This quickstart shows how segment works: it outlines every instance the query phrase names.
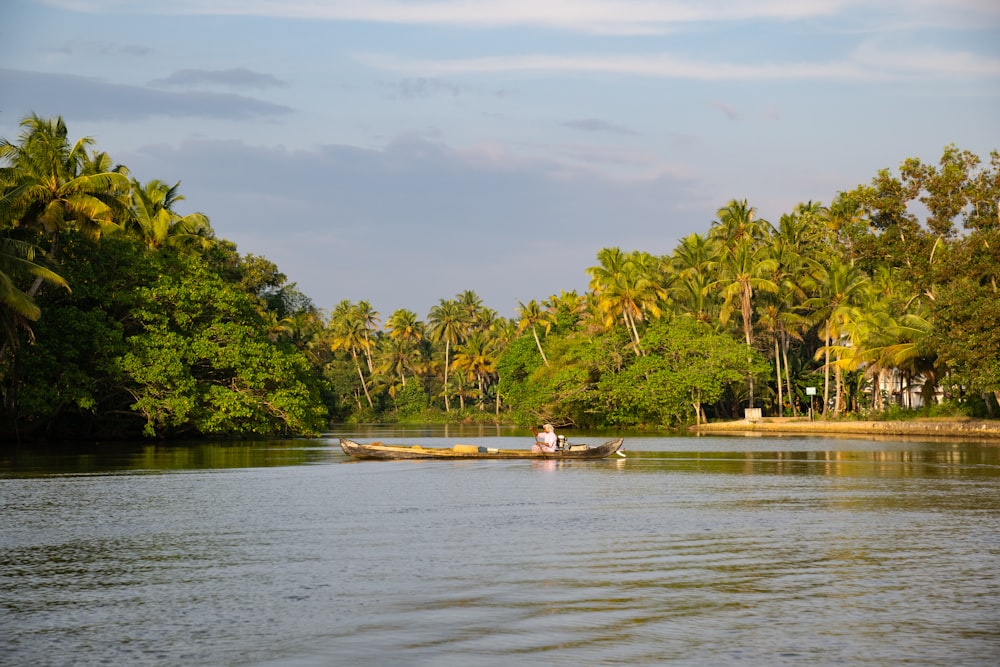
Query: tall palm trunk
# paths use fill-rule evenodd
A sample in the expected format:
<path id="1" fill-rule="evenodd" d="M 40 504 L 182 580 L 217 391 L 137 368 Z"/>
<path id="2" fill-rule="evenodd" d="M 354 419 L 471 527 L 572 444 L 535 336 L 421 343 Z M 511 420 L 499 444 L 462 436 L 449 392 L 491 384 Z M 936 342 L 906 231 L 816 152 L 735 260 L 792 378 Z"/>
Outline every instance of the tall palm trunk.
<path id="1" fill-rule="evenodd" d="M 842 369 L 838 366 L 835 370 L 835 398 L 834 417 L 838 417 L 844 408 L 843 385 Z"/>
<path id="2" fill-rule="evenodd" d="M 448 386 L 450 358 L 450 341 L 446 339 L 446 355 L 444 373 L 444 396 L 446 408 L 446 413 L 450 412 L 449 391 Z"/>
<path id="3" fill-rule="evenodd" d="M 549 367 L 549 362 L 544 352 L 539 339 L 535 326 L 532 324 L 531 328 L 536 345 L 544 362 L 545 366 Z"/>
<path id="4" fill-rule="evenodd" d="M 635 318 L 631 317 L 627 310 L 623 309 L 622 311 L 624 320 L 632 335 L 637 356 L 643 356 L 643 352 L 640 346 L 640 339 L 635 322 Z"/>
<path id="5" fill-rule="evenodd" d="M 373 402 L 368 390 L 366 381 L 361 368 L 356 351 L 352 348 L 351 352 L 359 377 L 361 380 L 362 387 L 368 403 L 371 408 L 373 408 Z"/>
<path id="6" fill-rule="evenodd" d="M 824 382 L 823 409 L 822 414 L 825 419 L 828 415 L 829 394 L 830 376 L 829 372 L 830 368 L 830 357 L 829 353 L 830 339 L 830 321 L 827 319 L 824 338 Z"/>
<path id="7" fill-rule="evenodd" d="M 779 347 L 778 334 L 774 338 L 774 356 L 776 364 L 778 397 L 778 410 L 779 416 L 784 416 L 782 379 L 781 364 L 781 359 Z"/>
<path id="8" fill-rule="evenodd" d="M 782 352 L 785 371 L 785 377 L 786 385 L 793 416 L 798 416 L 795 396 L 792 390 L 790 375 L 790 369 L 788 361 L 788 343 L 789 337 L 787 332 L 782 331 Z"/>
<path id="9" fill-rule="evenodd" d="M 742 287 L 740 296 L 741 300 L 741 313 L 748 356 L 747 355 L 749 387 L 749 407 L 754 408 L 755 385 L 752 370 L 752 341 L 753 337 L 752 326 L 752 288 L 749 282 L 742 282 Z"/>

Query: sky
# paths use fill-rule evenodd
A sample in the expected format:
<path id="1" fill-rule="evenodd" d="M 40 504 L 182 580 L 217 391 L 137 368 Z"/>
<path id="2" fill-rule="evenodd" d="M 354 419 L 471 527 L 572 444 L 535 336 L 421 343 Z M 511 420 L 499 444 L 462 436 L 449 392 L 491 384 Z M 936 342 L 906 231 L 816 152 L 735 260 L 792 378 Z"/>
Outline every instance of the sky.
<path id="1" fill-rule="evenodd" d="M 329 312 L 340 300 L 367 300 L 385 319 L 402 307 L 425 319 L 431 307 L 470 289 L 501 316 L 515 316 L 519 304 L 589 287 L 587 271 L 603 247 L 668 255 L 687 234 L 707 232 L 719 209 L 733 199 L 745 200 L 773 223 L 804 200 L 826 202 L 913 157 L 935 164 L 950 143 L 984 158 L 1000 146 L 1000 3 L 995 0 L 153 0 L 4 0 L 0 9 L 0 137 L 16 142 L 24 116 L 64 117 L 72 140 L 87 136 L 138 179 L 181 183 L 179 213 L 203 212 L 219 236 L 235 243 L 241 253 L 267 257 L 319 307 Z"/>

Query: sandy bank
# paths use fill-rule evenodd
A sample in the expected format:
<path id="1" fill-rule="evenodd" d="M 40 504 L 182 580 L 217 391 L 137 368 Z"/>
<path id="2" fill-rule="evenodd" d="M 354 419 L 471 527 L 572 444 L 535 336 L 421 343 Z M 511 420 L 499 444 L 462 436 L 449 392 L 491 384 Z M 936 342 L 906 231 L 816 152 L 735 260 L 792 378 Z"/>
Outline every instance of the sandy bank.
<path id="1" fill-rule="evenodd" d="M 940 420 L 934 419 L 903 421 L 830 421 L 781 418 L 765 418 L 753 421 L 743 420 L 710 423 L 690 427 L 690 431 L 698 433 L 712 433 L 727 432 L 803 434 L 839 434 L 948 437 L 1000 439 L 1000 420 Z"/>

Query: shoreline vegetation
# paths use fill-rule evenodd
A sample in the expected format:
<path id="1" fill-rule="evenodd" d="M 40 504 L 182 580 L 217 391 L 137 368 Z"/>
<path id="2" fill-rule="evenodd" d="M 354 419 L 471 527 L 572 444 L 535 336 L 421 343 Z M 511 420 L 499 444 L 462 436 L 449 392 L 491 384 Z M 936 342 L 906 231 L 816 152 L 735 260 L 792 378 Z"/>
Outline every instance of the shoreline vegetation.
<path id="1" fill-rule="evenodd" d="M 803 418 L 773 418 L 749 419 L 707 423 L 689 426 L 688 432 L 699 435 L 723 433 L 762 433 L 783 434 L 885 436 L 913 436 L 979 438 L 1000 441 L 1000 420 L 941 418 L 930 418 L 899 421 L 848 421 L 844 420 L 828 421 Z"/>
<path id="2" fill-rule="evenodd" d="M 607 246 L 596 251 L 596 264 L 585 268 L 589 286 L 519 303 L 514 317 L 499 314 L 468 288 L 438 302 L 423 316 L 405 307 L 383 314 L 368 300 L 343 299 L 328 310 L 319 307 L 269 259 L 239 252 L 236 244 L 216 235 L 206 214 L 181 212 L 180 182 L 140 181 L 87 138 L 71 141 L 64 120 L 30 115 L 15 142 L 0 138 L 0 441 L 244 438 L 319 435 L 332 424 L 486 421 L 521 424 L 552 422 L 583 429 L 679 429 L 693 422 L 710 423 L 698 432 L 776 429 L 796 432 L 977 434 L 991 429 L 918 422 L 891 428 L 888 421 L 924 417 L 993 419 L 1000 413 L 1000 153 L 991 150 L 987 159 L 949 144 L 936 165 L 914 157 L 824 204 L 809 199 L 768 221 L 745 199 L 732 199 L 700 230 L 683 237 L 669 254 Z M 736 422 L 747 405 L 767 415 L 798 415 L 815 400 L 831 422 Z M 468 251 L 488 253 L 490 238 L 477 238 Z M 364 291 L 365 277 L 343 289 Z M 848 421 L 883 417 L 887 424 Z"/>

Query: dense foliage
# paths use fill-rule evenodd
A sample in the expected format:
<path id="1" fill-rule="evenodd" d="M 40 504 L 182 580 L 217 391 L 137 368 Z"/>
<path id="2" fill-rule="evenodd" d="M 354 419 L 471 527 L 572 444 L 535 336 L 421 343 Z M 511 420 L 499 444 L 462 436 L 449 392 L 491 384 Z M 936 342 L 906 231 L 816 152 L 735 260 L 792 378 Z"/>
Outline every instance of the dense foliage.
<path id="1" fill-rule="evenodd" d="M 705 233 L 691 233 L 667 256 L 610 248 L 599 250 L 587 293 L 566 292 L 520 305 L 516 319 L 501 318 L 469 290 L 443 300 L 423 318 L 402 308 L 384 320 L 369 302 L 342 302 L 324 314 L 265 258 L 240 255 L 231 243 L 215 237 L 207 215 L 178 213 L 179 184 L 139 183 L 84 138 L 72 144 L 62 119 L 25 118 L 18 142 L 0 141 L 0 438 L 312 434 L 337 421 L 490 421 L 588 426 L 659 427 L 705 419 L 741 417 L 745 407 L 760 407 L 768 414 L 800 415 L 815 397 L 822 415 L 870 415 L 891 409 L 948 405 L 967 414 L 993 414 L 1000 391 L 1000 213 L 1000 154 L 992 152 L 987 166 L 976 156 L 949 145 L 937 166 L 906 159 L 896 174 L 884 169 L 870 183 L 836 195 L 829 206 L 807 201 L 773 223 L 758 218 L 745 200 L 722 206 Z"/>

